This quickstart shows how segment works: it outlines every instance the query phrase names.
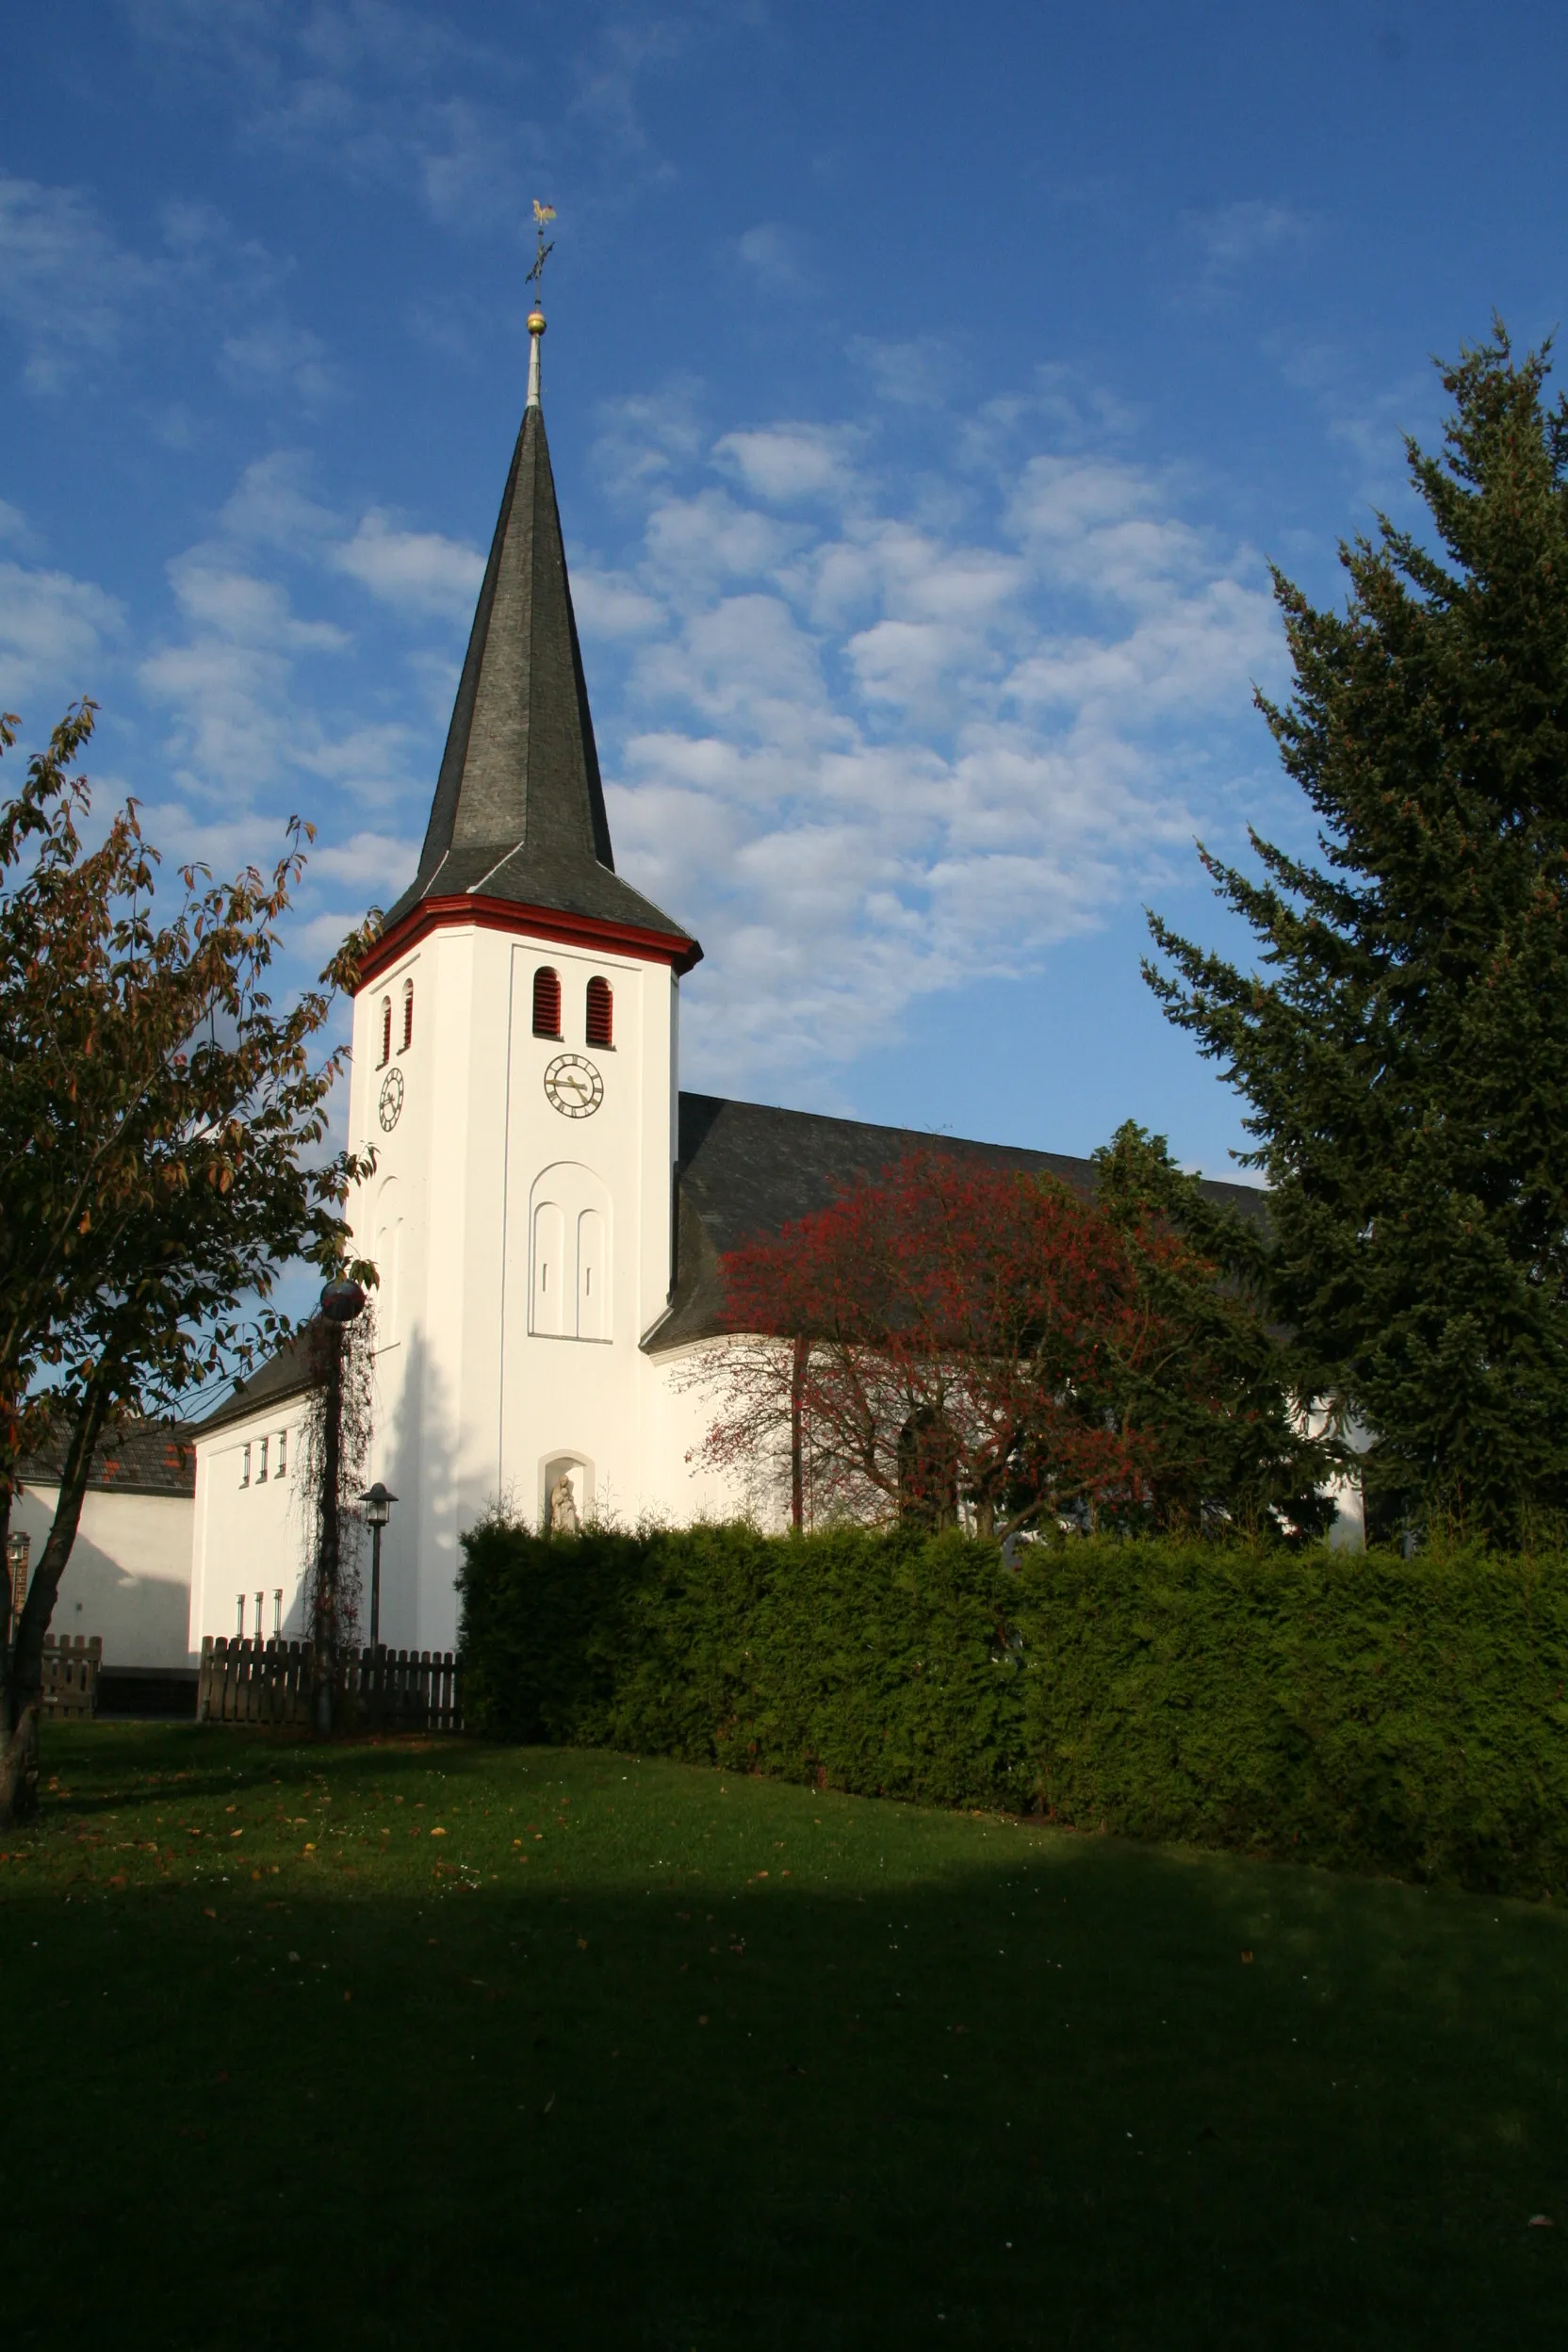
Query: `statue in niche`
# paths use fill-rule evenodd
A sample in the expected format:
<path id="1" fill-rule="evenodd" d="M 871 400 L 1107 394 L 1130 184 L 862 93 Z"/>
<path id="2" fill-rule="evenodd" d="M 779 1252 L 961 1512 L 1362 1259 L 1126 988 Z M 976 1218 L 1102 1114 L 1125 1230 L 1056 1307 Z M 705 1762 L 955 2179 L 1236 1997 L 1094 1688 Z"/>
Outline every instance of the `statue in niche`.
<path id="1" fill-rule="evenodd" d="M 550 1488 L 548 1498 L 548 1523 L 551 1533 L 575 1534 L 580 1532 L 580 1520 L 570 1473 L 564 1470 Z"/>

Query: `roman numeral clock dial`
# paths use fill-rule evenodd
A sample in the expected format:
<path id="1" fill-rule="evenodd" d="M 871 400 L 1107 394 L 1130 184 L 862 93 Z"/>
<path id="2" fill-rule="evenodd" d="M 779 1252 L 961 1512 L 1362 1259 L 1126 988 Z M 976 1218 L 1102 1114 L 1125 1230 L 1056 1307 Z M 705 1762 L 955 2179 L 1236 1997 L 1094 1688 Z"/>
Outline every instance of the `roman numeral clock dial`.
<path id="1" fill-rule="evenodd" d="M 603 1100 L 603 1084 L 600 1072 L 591 1061 L 579 1054 L 567 1054 L 555 1057 L 545 1070 L 544 1086 L 547 1097 L 557 1111 L 569 1119 L 582 1119 L 592 1116 Z"/>

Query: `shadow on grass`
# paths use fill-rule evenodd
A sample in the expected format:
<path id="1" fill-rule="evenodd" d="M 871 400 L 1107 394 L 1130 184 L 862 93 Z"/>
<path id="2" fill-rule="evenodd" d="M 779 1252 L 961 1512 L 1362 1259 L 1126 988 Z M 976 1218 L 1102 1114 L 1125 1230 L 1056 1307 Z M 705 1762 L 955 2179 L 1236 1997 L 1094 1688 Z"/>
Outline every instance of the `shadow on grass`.
<path id="1" fill-rule="evenodd" d="M 0 1912 L 11 2115 L 33 2118 L 7 2291 L 10 2343 L 261 2345 L 299 2332 L 357 2347 L 445 2339 L 616 2346 L 1448 2344 L 1546 2341 L 1560 2307 L 1563 1927 L 1551 1913 L 841 1799 L 659 1763 L 453 1743 L 335 1748 L 140 1727 L 60 1744 L 60 1788 Z M 201 1855 L 177 1845 L 187 1805 L 202 1828 Z"/>

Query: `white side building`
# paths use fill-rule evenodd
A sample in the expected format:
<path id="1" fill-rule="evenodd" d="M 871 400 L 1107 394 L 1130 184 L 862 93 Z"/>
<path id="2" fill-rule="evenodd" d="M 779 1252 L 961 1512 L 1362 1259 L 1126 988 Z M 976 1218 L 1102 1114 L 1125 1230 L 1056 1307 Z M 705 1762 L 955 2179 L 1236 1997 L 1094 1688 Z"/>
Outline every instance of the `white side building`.
<path id="1" fill-rule="evenodd" d="M 101 1637 L 105 1660 L 114 1668 L 142 1674 L 192 1667 L 190 1590 L 195 1449 L 188 1430 L 168 1424 L 139 1422 L 106 1431 L 95 1450 L 76 1536 L 56 1603 L 51 1631 L 54 1638 Z M 27 1539 L 29 1576 L 41 1558 L 58 1503 L 59 1450 L 48 1446 L 21 1465 L 21 1482 L 12 1503 L 8 1532 Z"/>

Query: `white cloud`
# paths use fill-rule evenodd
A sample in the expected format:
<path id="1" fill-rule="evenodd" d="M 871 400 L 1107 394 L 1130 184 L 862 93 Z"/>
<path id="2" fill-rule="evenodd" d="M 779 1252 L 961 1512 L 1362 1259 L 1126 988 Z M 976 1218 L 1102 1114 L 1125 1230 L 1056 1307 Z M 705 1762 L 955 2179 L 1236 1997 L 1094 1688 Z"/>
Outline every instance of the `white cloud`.
<path id="1" fill-rule="evenodd" d="M 785 1073 L 792 1091 L 833 1095 L 832 1070 L 890 1037 L 921 995 L 1029 970 L 1157 883 L 1198 827 L 1220 838 L 1253 779 L 1250 684 L 1280 662 L 1279 636 L 1261 563 L 1188 517 L 1180 483 L 1129 455 L 1126 432 L 1051 385 L 953 426 L 963 463 L 902 491 L 867 432 L 786 422 L 705 433 L 694 400 L 621 406 L 606 415 L 612 479 L 635 517 L 623 545 L 576 574 L 619 869 L 705 939 L 710 965 L 694 978 L 683 1021 L 692 1080 L 752 1090 Z M 169 711 L 178 790 L 206 824 L 261 826 L 261 808 L 326 810 L 329 824 L 301 918 L 330 947 L 363 903 L 388 903 L 410 875 L 482 561 L 480 552 L 376 507 L 348 514 L 322 501 L 299 456 L 276 450 L 246 469 L 206 540 L 171 568 L 182 627 L 143 662 L 145 690 Z M 394 689 L 355 673 L 361 590 L 399 613 L 411 637 Z"/>
<path id="2" fill-rule="evenodd" d="M 1221 299 L 1249 270 L 1278 266 L 1303 253 L 1315 238 L 1318 224 L 1312 216 L 1283 202 L 1250 198 L 1223 206 L 1184 214 L 1181 226 L 1190 266 L 1185 290 L 1189 298 L 1209 303 Z"/>
<path id="3" fill-rule="evenodd" d="M 831 1090 L 823 1072 L 886 1037 L 920 994 L 1031 967 L 1152 884 L 1200 821 L 1210 828 L 1250 775 L 1227 728 L 1250 723 L 1250 681 L 1279 663 L 1279 635 L 1262 564 L 1187 521 L 1172 482 L 1094 442 L 1126 431 L 1067 409 L 1068 390 L 1053 385 L 969 438 L 967 468 L 934 503 L 920 492 L 893 505 L 862 435 L 785 424 L 728 434 L 682 453 L 659 443 L 642 467 L 623 412 L 619 480 L 644 485 L 644 521 L 616 575 L 646 598 L 617 708 L 600 691 L 597 707 L 619 866 L 703 938 L 721 980 L 710 995 L 698 972 L 684 1021 L 689 1068 L 700 1083 L 748 1086 L 788 1070 L 792 1086 Z M 812 520 L 772 509 L 827 495 Z"/>
<path id="4" fill-rule="evenodd" d="M 484 558 L 477 550 L 435 532 L 412 531 L 395 527 L 381 510 L 372 509 L 362 518 L 351 539 L 335 550 L 334 564 L 384 601 L 417 613 L 435 613 L 457 621 L 470 617 L 484 569 Z"/>
<path id="5" fill-rule="evenodd" d="M 313 0 L 309 7 L 267 6 L 264 0 L 129 0 L 129 13 L 142 37 L 199 66 L 218 106 L 227 106 L 241 141 L 281 152 L 302 170 L 340 174 L 361 187 L 399 189 L 446 228 L 514 235 L 532 195 L 551 199 L 564 193 L 563 176 L 596 184 L 598 198 L 623 208 L 648 183 L 672 176 L 646 128 L 645 84 L 697 43 L 743 37 L 758 11 L 750 2 L 694 12 L 579 12 L 578 50 L 552 72 L 525 16 L 498 11 L 482 38 L 459 25 L 453 13 L 378 0 Z"/>
<path id="6" fill-rule="evenodd" d="M 803 531 L 743 505 L 727 491 L 707 488 L 687 498 L 662 498 L 647 520 L 645 557 L 653 578 L 667 581 L 677 596 L 699 602 L 721 583 L 772 572 L 803 540 Z"/>
<path id="7" fill-rule="evenodd" d="M 22 349 L 24 381 L 33 392 L 54 396 L 87 369 L 118 360 L 154 335 L 194 323 L 211 341 L 220 372 L 240 392 L 291 392 L 311 409 L 339 394 L 341 379 L 319 338 L 290 324 L 278 309 L 279 268 L 257 242 L 240 239 L 212 206 L 184 200 L 164 205 L 141 251 L 114 235 L 105 223 L 92 192 L 77 187 L 48 186 L 0 173 L 0 323 L 9 328 Z M 184 407 L 165 405 L 155 431 L 173 447 L 189 438 L 190 419 Z"/>
<path id="8" fill-rule="evenodd" d="M 585 638 L 613 639 L 641 637 L 661 627 L 666 618 L 665 607 L 624 574 L 591 570 L 572 571 L 571 581 L 574 607 L 580 629 Z"/>
<path id="9" fill-rule="evenodd" d="M 759 223 L 730 241 L 726 251 L 762 292 L 795 295 L 808 289 L 810 282 L 806 245 L 799 233 L 776 222 Z"/>
<path id="10" fill-rule="evenodd" d="M 811 425 L 787 425 L 758 431 L 729 433 L 715 444 L 713 454 L 717 461 L 734 470 L 748 490 L 775 504 L 824 498 L 841 501 L 853 491 L 856 480 L 848 458 L 859 435 Z"/>
<path id="11" fill-rule="evenodd" d="M 190 632 L 185 642 L 167 645 L 146 656 L 139 671 L 145 693 L 173 715 L 171 750 L 179 763 L 176 773 L 185 788 L 233 800 L 276 778 L 302 753 L 317 749 L 318 728 L 294 705 L 294 668 L 298 656 L 341 654 L 351 641 L 334 622 L 298 617 L 284 584 L 248 570 L 234 550 L 213 544 L 194 547 L 169 564 L 171 583 Z"/>
<path id="12" fill-rule="evenodd" d="M 308 492 L 309 461 L 298 452 L 279 450 L 250 464 L 218 515 L 220 528 L 227 537 L 297 552 L 313 552 L 326 539 L 339 535 L 343 527 L 339 517 Z"/>
<path id="13" fill-rule="evenodd" d="M 122 339 L 131 311 L 158 293 L 162 276 L 157 268 L 122 248 L 104 226 L 90 195 L 80 188 L 51 187 L 0 173 L 0 317 L 18 337 L 24 352 L 24 380 L 34 392 L 56 393 L 86 361 L 112 351 Z"/>
<path id="14" fill-rule="evenodd" d="M 952 388 L 956 368 L 953 347 L 943 338 L 934 335 L 895 342 L 857 335 L 846 347 L 849 359 L 868 380 L 880 401 L 896 407 L 923 408 L 939 406 Z"/>
<path id="15" fill-rule="evenodd" d="M 100 674 L 106 645 L 122 635 L 124 617 L 121 605 L 99 587 L 57 570 L 26 567 L 10 561 L 0 561 L 0 707 L 14 709 L 29 696 L 45 691 L 66 697 L 102 694 Z"/>
<path id="16" fill-rule="evenodd" d="M 290 391 L 307 409 L 316 409 L 343 395 L 343 374 L 330 359 L 326 346 L 318 335 L 278 318 L 253 323 L 224 337 L 220 353 L 220 369 L 233 389 L 250 395 L 271 397 L 281 390 Z"/>

